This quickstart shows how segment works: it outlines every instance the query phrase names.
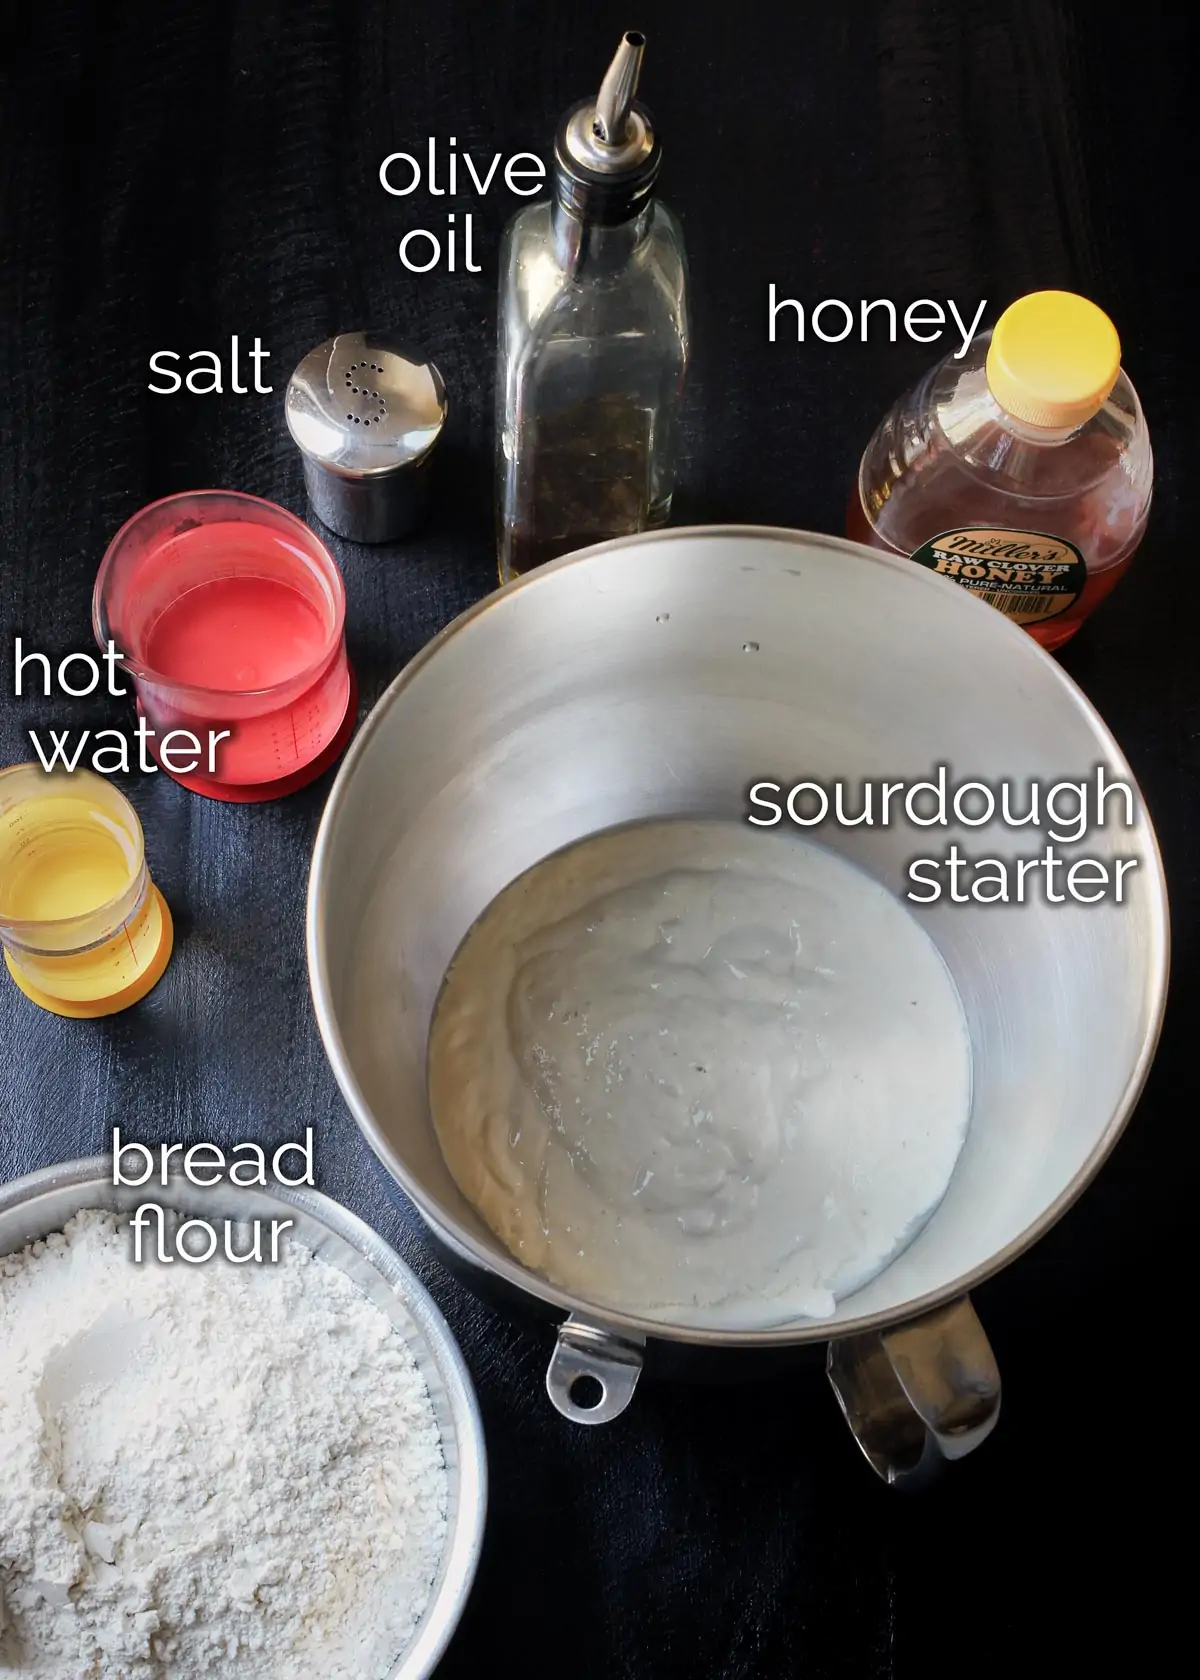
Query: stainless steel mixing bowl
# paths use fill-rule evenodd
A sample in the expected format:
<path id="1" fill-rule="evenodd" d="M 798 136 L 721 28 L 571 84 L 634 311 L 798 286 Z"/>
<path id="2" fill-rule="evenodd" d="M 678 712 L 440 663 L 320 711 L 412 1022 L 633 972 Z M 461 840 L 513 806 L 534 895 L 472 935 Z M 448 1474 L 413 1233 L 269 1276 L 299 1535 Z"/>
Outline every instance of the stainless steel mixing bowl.
<path id="1" fill-rule="evenodd" d="M 945 1199 L 912 1245 L 832 1316 L 763 1331 L 712 1331 L 647 1321 L 572 1297 L 517 1264 L 453 1184 L 431 1127 L 425 1084 L 427 1029 L 444 970 L 472 922 L 505 885 L 543 856 L 589 833 L 635 819 L 685 814 L 745 818 L 751 782 L 920 780 L 944 762 L 955 780 L 1081 780 L 1099 765 L 1137 791 L 1127 764 L 1096 712 L 1052 658 L 998 613 L 927 570 L 833 538 L 754 528 L 703 528 L 625 539 L 565 558 L 496 593 L 459 618 L 403 671 L 378 704 L 340 769 L 317 839 L 308 900 L 309 967 L 319 1028 L 344 1095 L 373 1149 L 456 1259 L 567 1316 L 547 1378 L 553 1403 L 580 1422 L 605 1422 L 629 1402 L 647 1350 L 669 1343 L 744 1349 L 829 1342 L 828 1374 L 867 1458 L 889 1479 L 970 1449 L 996 1421 L 1000 1377 L 965 1292 L 1025 1250 L 1058 1218 L 1101 1166 L 1137 1098 L 1159 1034 L 1167 974 L 1167 898 L 1155 837 L 1139 797 L 1132 827 L 1112 821 L 1063 855 L 1138 856 L 1123 905 L 936 905 L 918 912 L 956 979 L 972 1035 L 975 1090 L 969 1136 Z M 1046 835 L 992 825 L 919 831 L 903 825 L 810 830 L 903 896 L 909 860 L 948 849 L 1009 859 L 1043 849 Z M 588 1411 L 571 1392 L 581 1374 L 600 1380 L 601 1402 Z"/>
<path id="2" fill-rule="evenodd" d="M 188 1216 L 212 1219 L 290 1219 L 294 1237 L 328 1263 L 339 1267 L 389 1318 L 410 1347 L 426 1382 L 441 1437 L 448 1482 L 448 1534 L 430 1600 L 408 1647 L 389 1672 L 388 1680 L 424 1680 L 433 1673 L 459 1620 L 471 1588 L 481 1548 L 486 1510 L 486 1460 L 482 1426 L 470 1378 L 447 1324 L 423 1286 L 387 1243 L 349 1211 L 315 1190 L 275 1187 L 268 1191 L 224 1185 L 202 1190 L 177 1177 L 166 1189 L 156 1183 L 139 1189 L 112 1186 L 111 1159 L 100 1156 L 49 1167 L 0 1187 L 0 1256 L 61 1229 L 75 1213 L 96 1207 L 130 1213 L 143 1202 L 154 1202 Z"/>

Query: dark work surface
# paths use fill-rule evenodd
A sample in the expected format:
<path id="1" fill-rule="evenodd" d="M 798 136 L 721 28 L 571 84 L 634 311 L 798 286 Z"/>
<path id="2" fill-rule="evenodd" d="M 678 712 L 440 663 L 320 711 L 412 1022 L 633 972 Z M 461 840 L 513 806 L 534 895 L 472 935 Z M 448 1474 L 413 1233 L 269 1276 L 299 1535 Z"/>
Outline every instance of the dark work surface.
<path id="1" fill-rule="evenodd" d="M 446 200 L 386 198 L 376 176 L 383 155 L 454 134 L 462 151 L 546 150 L 559 110 L 591 89 L 622 27 L 650 33 L 645 89 L 668 147 L 662 194 L 681 213 L 692 262 L 695 350 L 678 516 L 837 530 L 860 450 L 882 409 L 932 356 L 917 344 L 767 345 L 766 282 L 798 297 L 988 298 L 987 320 L 1023 289 L 1066 284 L 1095 297 L 1114 316 L 1153 430 L 1158 476 L 1152 532 L 1130 576 L 1064 657 L 1128 753 L 1158 825 L 1172 892 L 1176 966 L 1165 1038 L 1141 1107 L 1098 1181 L 1048 1238 L 976 1295 L 1005 1376 L 1005 1414 L 995 1437 L 924 1501 L 888 1494 L 859 1459 L 818 1370 L 737 1386 L 644 1385 L 628 1415 L 606 1430 L 561 1423 L 542 1393 L 546 1334 L 483 1306 L 441 1270 L 344 1109 L 313 1025 L 301 934 L 308 859 L 328 781 L 283 804 L 238 808 L 198 800 L 157 774 L 132 781 L 155 874 L 176 914 L 178 946 L 166 979 L 142 1006 L 101 1024 L 59 1022 L 0 984 L 0 1179 L 106 1147 L 114 1124 L 142 1140 L 283 1138 L 316 1126 L 321 1186 L 368 1218 L 428 1279 L 463 1345 L 483 1403 L 493 1478 L 488 1538 L 476 1589 L 441 1672 L 449 1679 L 505 1669 L 574 1680 L 1078 1673 L 1132 1641 L 1134 1674 L 1166 1672 L 1162 1643 L 1192 1624 L 1174 1557 L 1190 1528 L 1190 1398 L 1173 1371 L 1187 1274 L 1195 1124 L 1197 707 L 1194 533 L 1184 499 L 1195 468 L 1194 295 L 1183 283 L 1194 168 L 1186 10 L 1022 3 L 735 6 L 666 0 L 581 5 L 140 0 L 86 4 L 9 5 L 0 24 L 0 762 L 29 757 L 28 727 L 128 720 L 91 702 L 16 703 L 10 679 L 12 634 L 49 651 L 88 647 L 90 583 L 110 533 L 144 501 L 196 485 L 242 488 L 305 511 L 299 464 L 281 424 L 282 385 L 301 353 L 335 329 L 390 326 L 437 356 L 453 399 L 434 512 L 420 540 L 383 552 L 339 546 L 364 710 L 411 653 L 494 582 L 489 506 L 494 295 L 499 227 L 518 201 L 495 191 L 476 204 L 480 275 L 407 276 L 395 255 L 401 233 L 445 214 Z M 274 396 L 147 396 L 150 352 L 224 347 L 233 332 L 269 347 Z"/>

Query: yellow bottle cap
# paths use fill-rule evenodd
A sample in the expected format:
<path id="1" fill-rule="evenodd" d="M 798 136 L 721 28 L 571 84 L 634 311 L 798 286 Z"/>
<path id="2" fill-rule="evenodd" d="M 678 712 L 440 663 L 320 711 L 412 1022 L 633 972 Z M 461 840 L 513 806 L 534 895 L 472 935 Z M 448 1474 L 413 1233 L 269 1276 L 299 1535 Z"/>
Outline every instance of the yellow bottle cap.
<path id="1" fill-rule="evenodd" d="M 1008 306 L 996 324 L 987 356 L 986 375 L 989 389 L 1000 406 L 1013 417 L 1036 426 L 1059 429 L 1081 425 L 1098 412 L 1116 382 L 1120 369 L 1120 344 L 1116 330 L 1106 314 L 1092 302 L 1071 292 L 1048 290 L 1027 295 Z"/>

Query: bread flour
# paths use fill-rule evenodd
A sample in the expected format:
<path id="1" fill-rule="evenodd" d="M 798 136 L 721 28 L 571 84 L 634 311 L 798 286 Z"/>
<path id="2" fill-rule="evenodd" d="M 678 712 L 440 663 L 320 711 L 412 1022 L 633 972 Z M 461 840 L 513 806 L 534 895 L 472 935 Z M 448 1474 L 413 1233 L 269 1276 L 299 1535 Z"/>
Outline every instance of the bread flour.
<path id="1" fill-rule="evenodd" d="M 64 1231 L 0 1262 L 0 1673 L 28 1680 L 210 1680 L 379 1680 L 406 1644 L 428 1599 L 446 1536 L 446 1472 L 429 1395 L 406 1342 L 343 1273 L 286 1240 L 279 1265 L 132 1263 L 128 1229 L 112 1214 L 89 1210 L 71 1220 Z"/>

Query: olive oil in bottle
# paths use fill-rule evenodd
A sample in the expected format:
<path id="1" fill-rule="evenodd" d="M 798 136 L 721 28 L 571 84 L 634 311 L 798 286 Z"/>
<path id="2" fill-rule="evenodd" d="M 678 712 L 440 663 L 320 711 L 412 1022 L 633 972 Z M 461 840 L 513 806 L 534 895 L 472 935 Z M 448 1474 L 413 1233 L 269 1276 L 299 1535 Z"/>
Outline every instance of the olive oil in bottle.
<path id="1" fill-rule="evenodd" d="M 682 236 L 672 215 L 653 195 L 663 153 L 647 111 L 634 99 L 645 42 L 632 31 L 624 36 L 596 98 L 576 105 L 562 119 L 555 142 L 554 199 L 522 209 L 509 226 L 502 254 L 497 387 L 497 508 L 501 581 L 507 581 L 566 551 L 664 524 L 669 516 L 674 483 L 679 409 L 688 357 L 687 280 Z"/>

